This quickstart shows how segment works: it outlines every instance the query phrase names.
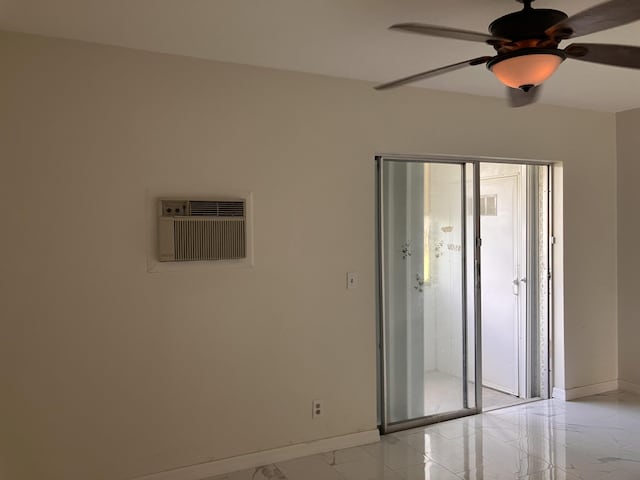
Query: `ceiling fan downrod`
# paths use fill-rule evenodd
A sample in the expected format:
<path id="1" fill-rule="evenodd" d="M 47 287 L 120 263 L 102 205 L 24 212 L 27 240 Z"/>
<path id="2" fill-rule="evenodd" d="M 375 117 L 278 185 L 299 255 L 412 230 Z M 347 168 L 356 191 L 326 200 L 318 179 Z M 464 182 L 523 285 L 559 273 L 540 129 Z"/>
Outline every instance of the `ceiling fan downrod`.
<path id="1" fill-rule="evenodd" d="M 525 10 L 529 10 L 532 9 L 531 3 L 532 4 L 534 0 L 516 0 L 520 3 L 522 3 L 524 4 L 524 8 Z"/>

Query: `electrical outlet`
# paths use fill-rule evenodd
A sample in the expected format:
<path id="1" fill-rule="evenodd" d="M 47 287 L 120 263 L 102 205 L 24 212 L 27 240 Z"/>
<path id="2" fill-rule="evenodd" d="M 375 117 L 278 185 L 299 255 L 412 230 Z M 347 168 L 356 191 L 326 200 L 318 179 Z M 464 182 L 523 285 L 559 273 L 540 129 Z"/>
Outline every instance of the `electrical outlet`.
<path id="1" fill-rule="evenodd" d="M 316 418 L 320 417 L 324 415 L 324 405 L 322 400 L 313 400 L 312 405 L 312 418 Z"/>

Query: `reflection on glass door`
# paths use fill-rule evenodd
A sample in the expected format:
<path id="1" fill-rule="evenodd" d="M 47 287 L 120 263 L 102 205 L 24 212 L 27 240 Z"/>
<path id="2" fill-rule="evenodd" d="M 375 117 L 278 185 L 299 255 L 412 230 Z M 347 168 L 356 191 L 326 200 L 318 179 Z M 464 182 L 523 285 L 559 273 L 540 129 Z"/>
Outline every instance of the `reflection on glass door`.
<path id="1" fill-rule="evenodd" d="M 392 160 L 381 160 L 379 164 L 380 196 L 379 215 L 380 227 L 382 318 L 384 395 L 385 399 L 382 415 L 383 429 L 388 432 L 413 422 L 417 424 L 476 412 L 475 352 L 473 302 L 474 294 L 473 264 L 475 231 L 472 199 L 473 167 L 463 163 L 445 163 Z"/>

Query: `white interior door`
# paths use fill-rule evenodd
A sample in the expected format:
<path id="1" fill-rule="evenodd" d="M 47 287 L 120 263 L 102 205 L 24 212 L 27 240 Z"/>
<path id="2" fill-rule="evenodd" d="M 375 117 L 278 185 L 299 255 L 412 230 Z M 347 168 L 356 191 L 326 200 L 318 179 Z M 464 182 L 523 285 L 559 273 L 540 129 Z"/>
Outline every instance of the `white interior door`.
<path id="1" fill-rule="evenodd" d="M 518 396 L 519 392 L 519 303 L 520 285 L 518 267 L 518 249 L 519 175 L 514 175 L 497 178 L 481 179 L 481 228 L 482 246 L 481 250 L 482 272 L 482 331 L 483 385 Z"/>

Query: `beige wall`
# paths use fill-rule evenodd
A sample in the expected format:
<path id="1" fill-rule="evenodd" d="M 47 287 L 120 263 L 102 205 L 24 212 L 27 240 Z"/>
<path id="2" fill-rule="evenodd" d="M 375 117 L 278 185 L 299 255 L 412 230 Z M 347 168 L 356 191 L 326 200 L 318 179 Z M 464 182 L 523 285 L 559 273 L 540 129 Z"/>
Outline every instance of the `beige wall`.
<path id="1" fill-rule="evenodd" d="M 567 388 L 617 379 L 615 120 L 614 115 L 545 106 L 510 111 L 500 100 L 406 88 L 386 93 L 373 92 L 368 83 L 189 59 L 75 42 L 1 33 L 0 118 L 2 232 L 0 289 L 1 471 L 9 479 L 119 479 L 238 454 L 375 428 L 374 157 L 375 152 L 460 154 L 564 161 L 564 246 L 566 378 L 557 378 L 558 386 Z M 149 274 L 146 270 L 146 191 L 253 192 L 255 208 L 255 268 L 218 268 Z M 316 397 L 326 401 L 326 417 L 311 421 L 310 402 Z M 360 288 L 346 291 L 345 272 L 360 272 Z"/>
<path id="2" fill-rule="evenodd" d="M 638 134 L 638 125 L 640 125 L 640 109 L 629 111 L 617 114 L 618 152 L 618 206 L 619 236 L 618 240 L 619 256 L 619 318 L 620 380 L 640 386 L 640 350 L 637 345 L 640 338 L 640 302 L 638 292 L 638 273 L 640 269 L 640 257 L 638 253 L 640 242 L 640 217 L 637 212 L 640 201 L 640 192 L 638 186 L 640 179 L 640 165 L 638 161 L 638 152 L 640 152 L 640 138 Z"/>

